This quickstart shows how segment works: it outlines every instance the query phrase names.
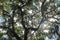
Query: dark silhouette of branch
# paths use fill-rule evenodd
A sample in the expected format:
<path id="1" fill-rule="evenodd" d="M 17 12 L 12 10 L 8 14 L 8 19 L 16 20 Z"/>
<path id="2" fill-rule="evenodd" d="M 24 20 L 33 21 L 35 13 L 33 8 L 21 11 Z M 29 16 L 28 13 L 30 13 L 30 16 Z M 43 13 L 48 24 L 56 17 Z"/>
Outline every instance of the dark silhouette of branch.
<path id="1" fill-rule="evenodd" d="M 42 17 L 45 17 L 44 12 L 44 8 L 45 4 L 44 6 L 45 1 L 47 0 L 44 0 L 44 2 L 42 2 L 41 9 Z"/>
<path id="2" fill-rule="evenodd" d="M 60 33 L 58 33 L 59 28 L 57 24 L 55 27 L 55 34 L 56 32 L 59 37 L 60 37 Z"/>
<path id="3" fill-rule="evenodd" d="M 26 26 L 25 25 L 24 16 L 24 12 L 22 12 L 22 7 L 19 6 L 18 9 L 20 10 L 21 14 L 21 19 L 22 17 L 21 22 L 24 29 L 24 40 L 27 40 L 28 31 Z"/>
<path id="4" fill-rule="evenodd" d="M 24 12 L 22 12 L 21 6 L 19 9 L 20 9 L 21 13 L 21 19 L 22 17 L 21 21 L 23 28 L 26 29 L 24 19 Z"/>

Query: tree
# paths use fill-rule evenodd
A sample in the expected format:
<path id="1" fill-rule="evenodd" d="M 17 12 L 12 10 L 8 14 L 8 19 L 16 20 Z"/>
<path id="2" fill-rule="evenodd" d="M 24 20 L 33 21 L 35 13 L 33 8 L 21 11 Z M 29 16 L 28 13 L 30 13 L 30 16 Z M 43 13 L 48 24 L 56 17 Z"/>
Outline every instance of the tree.
<path id="1" fill-rule="evenodd" d="M 54 0 L 9 0 L 9 1 L 8 0 L 5 0 L 3 1 L 3 0 L 1 0 L 1 2 L 0 2 L 0 10 L 1 10 L 0 13 L 5 20 L 5 21 L 3 22 L 4 24 L 2 26 L 0 26 L 0 28 L 1 28 L 5 30 L 7 29 L 7 32 L 6 33 L 10 37 L 10 40 L 12 40 L 14 36 L 17 40 L 41 40 L 41 35 L 43 35 L 45 37 L 49 31 L 51 34 L 49 34 L 51 38 L 52 34 L 55 34 L 56 33 L 56 35 L 58 30 L 57 31 L 55 25 L 58 25 L 59 15 L 56 10 L 57 7 L 55 6 L 55 1 Z M 46 29 L 48 30 L 47 33 L 43 33 L 46 32 Z M 32 35 L 33 35 L 33 38 L 32 38 Z M 30 39 L 31 37 L 32 39 Z M 44 40 L 43 38 L 42 40 Z M 58 33 L 60 35 L 59 33 Z M 56 17 L 57 16 L 57 17 Z M 45 29 L 46 28 L 46 29 Z"/>

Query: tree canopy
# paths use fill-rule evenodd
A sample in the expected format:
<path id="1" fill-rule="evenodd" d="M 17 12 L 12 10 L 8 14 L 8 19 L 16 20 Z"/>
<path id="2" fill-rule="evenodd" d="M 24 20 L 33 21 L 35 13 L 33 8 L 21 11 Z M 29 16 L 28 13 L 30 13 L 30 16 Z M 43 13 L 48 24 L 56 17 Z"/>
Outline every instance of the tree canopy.
<path id="1" fill-rule="evenodd" d="M 50 40 L 48 39 L 53 40 L 60 40 L 60 5 L 59 7 L 60 3 L 59 4 L 60 1 L 58 0 L 1 0 L 0 3 L 0 40 Z"/>

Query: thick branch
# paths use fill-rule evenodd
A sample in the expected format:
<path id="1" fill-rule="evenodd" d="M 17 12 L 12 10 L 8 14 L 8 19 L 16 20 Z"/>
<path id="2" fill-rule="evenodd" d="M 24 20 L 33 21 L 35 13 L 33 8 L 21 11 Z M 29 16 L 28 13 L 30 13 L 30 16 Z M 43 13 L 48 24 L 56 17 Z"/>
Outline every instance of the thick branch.
<path id="1" fill-rule="evenodd" d="M 42 2 L 41 9 L 42 17 L 46 17 L 44 15 L 44 5 L 45 1 L 47 0 L 44 0 L 44 2 Z"/>

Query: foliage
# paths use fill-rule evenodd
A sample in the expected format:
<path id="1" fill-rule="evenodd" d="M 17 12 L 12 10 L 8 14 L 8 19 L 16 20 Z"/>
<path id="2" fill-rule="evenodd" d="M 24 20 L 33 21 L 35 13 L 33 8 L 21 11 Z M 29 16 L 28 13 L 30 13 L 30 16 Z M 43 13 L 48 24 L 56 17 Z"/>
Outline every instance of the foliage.
<path id="1" fill-rule="evenodd" d="M 1 27 L 2 31 L 1 29 L 2 33 L 1 32 L 0 37 L 2 37 L 2 35 L 7 34 L 9 36 L 9 40 L 16 40 L 14 39 L 21 40 L 44 40 L 45 36 L 48 35 L 55 34 L 56 33 L 59 37 L 60 34 L 58 32 L 58 27 L 60 23 L 59 19 L 60 21 L 60 15 L 58 11 L 57 12 L 57 8 L 55 4 L 56 1 L 54 0 L 1 0 L 0 3 L 0 14 L 5 20 L 5 22 L 3 22 Z M 0 40 L 2 40 L 2 38 L 0 38 Z"/>

